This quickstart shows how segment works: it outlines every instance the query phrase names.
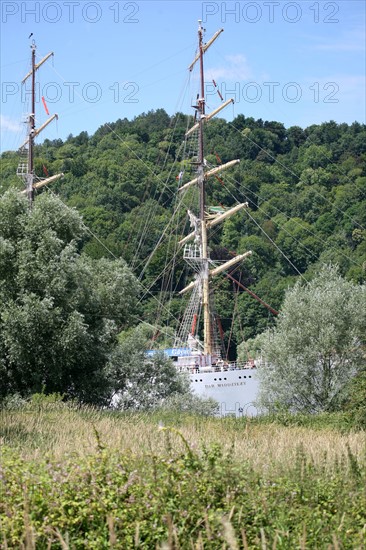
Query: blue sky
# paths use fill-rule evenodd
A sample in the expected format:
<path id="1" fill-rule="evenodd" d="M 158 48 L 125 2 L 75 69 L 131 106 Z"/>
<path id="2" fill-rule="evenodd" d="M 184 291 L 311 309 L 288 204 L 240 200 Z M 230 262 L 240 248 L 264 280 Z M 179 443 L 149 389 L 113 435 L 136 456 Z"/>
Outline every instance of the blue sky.
<path id="1" fill-rule="evenodd" d="M 36 40 L 38 61 L 51 50 L 56 55 L 37 71 L 39 91 L 37 102 L 37 127 L 47 118 L 41 99 L 45 98 L 50 114 L 58 113 L 59 120 L 48 127 L 39 139 L 65 139 L 70 133 L 76 135 L 85 130 L 92 134 L 104 123 L 126 117 L 130 119 L 144 112 L 162 107 L 170 114 L 179 111 L 188 112 L 198 89 L 195 74 L 189 79 L 187 68 L 194 56 L 197 42 L 197 20 L 202 18 L 207 40 L 221 27 L 225 30 L 207 53 L 205 60 L 208 110 L 217 106 L 220 101 L 212 83 L 213 78 L 224 99 L 233 96 L 236 103 L 227 109 L 225 117 L 229 120 L 241 113 L 247 116 L 283 122 L 286 126 L 297 125 L 304 127 L 329 120 L 351 123 L 356 120 L 365 123 L 365 2 L 356 0 L 336 1 L 256 1 L 234 2 L 162 1 L 74 0 L 21 2 L 2 0 L 1 8 L 1 150 L 17 149 L 25 132 L 25 124 L 20 122 L 29 109 L 29 85 L 22 89 L 20 82 L 30 68 L 30 46 L 32 38 Z"/>

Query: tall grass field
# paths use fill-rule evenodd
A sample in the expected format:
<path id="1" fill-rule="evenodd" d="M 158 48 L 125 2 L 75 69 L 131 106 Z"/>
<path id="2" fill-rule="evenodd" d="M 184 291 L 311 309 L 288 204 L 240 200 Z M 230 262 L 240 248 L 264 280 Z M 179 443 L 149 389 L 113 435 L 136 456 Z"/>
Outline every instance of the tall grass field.
<path id="1" fill-rule="evenodd" d="M 219 419 L 162 412 L 134 414 L 104 412 L 89 408 L 42 402 L 2 409 L 0 431 L 1 454 L 0 475 L 0 549 L 149 549 L 230 550 L 245 549 L 366 549 L 366 432 L 353 432 L 344 425 L 341 416 L 306 418 Z"/>

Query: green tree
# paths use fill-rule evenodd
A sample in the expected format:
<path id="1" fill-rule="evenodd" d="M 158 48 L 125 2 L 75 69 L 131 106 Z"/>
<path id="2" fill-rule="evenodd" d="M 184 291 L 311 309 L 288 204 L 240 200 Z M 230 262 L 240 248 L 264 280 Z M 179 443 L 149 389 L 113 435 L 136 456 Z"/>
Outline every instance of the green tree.
<path id="1" fill-rule="evenodd" d="M 163 404 L 166 399 L 174 396 L 190 394 L 188 378 L 183 374 L 178 372 L 170 359 L 161 351 L 147 358 L 146 353 L 149 343 L 151 329 L 143 324 L 121 335 L 121 340 L 111 356 L 108 368 L 108 375 L 114 389 L 113 405 L 121 410 L 132 409 L 138 410 L 145 409 L 150 409 Z"/>
<path id="2" fill-rule="evenodd" d="M 301 272 L 305 272 L 307 268 L 318 256 L 322 247 L 322 242 L 314 234 L 312 226 L 299 218 L 291 218 L 282 226 L 277 238 L 276 243 L 284 254 L 281 258 L 282 263 L 286 273 L 292 273 L 296 267 Z"/>
<path id="3" fill-rule="evenodd" d="M 104 259 L 96 261 L 79 254 L 78 246 L 85 229 L 77 212 L 64 206 L 57 198 L 44 194 L 35 201 L 32 211 L 28 209 L 27 200 L 18 194 L 6 193 L 0 200 L 0 360 L 1 396 L 17 392 L 23 396 L 42 391 L 46 393 L 59 392 L 69 397 L 75 397 L 84 402 L 103 403 L 109 396 L 110 387 L 105 368 L 112 349 L 117 343 L 117 333 L 132 322 L 137 300 L 138 284 L 123 260 L 111 261 Z"/>
<path id="4" fill-rule="evenodd" d="M 326 266 L 307 286 L 297 285 L 287 293 L 275 329 L 264 335 L 260 335 L 263 363 L 259 370 L 261 385 L 261 402 L 267 406 L 277 403 L 292 410 L 312 412 L 335 410 L 339 406 L 346 385 L 365 363 L 365 336 L 364 329 L 366 322 L 366 287 L 356 285 L 341 278 L 336 267 Z"/>

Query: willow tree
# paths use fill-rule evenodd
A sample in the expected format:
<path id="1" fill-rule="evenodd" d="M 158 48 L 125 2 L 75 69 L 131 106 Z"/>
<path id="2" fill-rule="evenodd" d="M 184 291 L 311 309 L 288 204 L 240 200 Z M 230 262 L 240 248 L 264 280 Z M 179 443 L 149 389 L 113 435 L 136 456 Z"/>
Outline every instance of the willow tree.
<path id="1" fill-rule="evenodd" d="M 137 301 L 138 283 L 123 260 L 93 260 L 79 253 L 85 230 L 81 217 L 75 210 L 68 208 L 57 198 L 44 194 L 35 201 L 32 211 L 28 209 L 27 201 L 18 194 L 6 193 L 0 200 L 0 398 L 16 392 L 24 396 L 37 392 L 60 392 L 84 402 L 101 403 L 107 402 L 111 390 L 106 368 L 110 355 L 117 344 L 117 334 L 133 321 Z"/>
<path id="2" fill-rule="evenodd" d="M 261 384 L 260 400 L 265 407 L 280 405 L 294 411 L 315 412 L 335 410 L 339 407 L 349 382 L 362 369 L 366 361 L 365 345 L 366 307 L 366 286 L 359 286 L 342 278 L 337 269 L 332 266 L 325 266 L 313 280 L 306 285 L 298 284 L 287 292 L 275 329 L 259 336 L 262 357 L 263 361 L 258 373 Z"/>

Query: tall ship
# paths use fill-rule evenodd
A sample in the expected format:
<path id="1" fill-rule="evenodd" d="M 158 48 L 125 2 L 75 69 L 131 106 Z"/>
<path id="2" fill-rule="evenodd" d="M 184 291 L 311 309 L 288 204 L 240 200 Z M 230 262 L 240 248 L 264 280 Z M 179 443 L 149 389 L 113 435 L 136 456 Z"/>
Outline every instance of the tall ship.
<path id="1" fill-rule="evenodd" d="M 228 208 L 222 205 L 208 205 L 206 188 L 210 183 L 211 178 L 219 178 L 224 171 L 237 165 L 241 160 L 237 159 L 210 167 L 206 160 L 204 132 L 207 125 L 212 118 L 233 102 L 232 98 L 224 101 L 220 93 L 221 105 L 207 115 L 206 110 L 204 64 L 204 55 L 224 29 L 218 30 L 208 42 L 204 44 L 204 30 L 199 20 L 197 53 L 189 68 L 190 72 L 198 63 L 199 71 L 199 91 L 193 106 L 195 114 L 193 124 L 186 132 L 184 140 L 196 143 L 198 147 L 186 145 L 185 148 L 195 153 L 188 162 L 183 163 L 183 168 L 177 177 L 179 184 L 177 191 L 178 200 L 186 194 L 195 197 L 195 202 L 186 212 L 190 227 L 186 235 L 178 241 L 178 251 L 183 257 L 193 275 L 192 280 L 183 288 L 179 290 L 179 295 L 183 298 L 190 294 L 174 337 L 174 343 L 172 347 L 164 349 L 165 354 L 171 358 L 179 372 L 184 372 L 188 374 L 193 392 L 202 397 L 210 397 L 217 401 L 219 415 L 255 415 L 258 411 L 256 401 L 258 390 L 258 381 L 256 375 L 256 365 L 254 359 L 243 362 L 228 359 L 222 345 L 220 321 L 215 312 L 213 283 L 216 278 L 225 276 L 235 281 L 231 274 L 234 268 L 243 262 L 253 253 L 248 250 L 235 255 L 227 261 L 218 261 L 210 258 L 210 233 L 223 222 L 243 209 L 247 208 L 248 203 L 240 203 Z M 157 349 L 150 349 L 146 354 L 151 357 L 156 353 Z M 186 171 L 191 175 L 190 180 L 186 181 Z"/>
<path id="2" fill-rule="evenodd" d="M 185 307 L 165 340 L 170 346 L 159 345 L 159 338 L 153 336 L 153 344 L 146 353 L 147 359 L 162 350 L 173 362 L 178 372 L 184 373 L 189 377 L 193 393 L 201 397 L 212 398 L 218 403 L 219 416 L 234 415 L 256 415 L 258 410 L 256 401 L 259 387 L 255 360 L 239 361 L 230 357 L 223 343 L 223 332 L 220 320 L 216 313 L 214 283 L 219 277 L 226 277 L 245 290 L 267 307 L 271 308 L 246 288 L 233 276 L 236 269 L 252 252 L 231 253 L 230 259 L 213 258 L 211 253 L 210 238 L 223 222 L 249 206 L 245 201 L 228 207 L 223 204 L 209 204 L 207 189 L 213 179 L 220 180 L 224 172 L 238 165 L 241 160 L 237 159 L 222 163 L 218 156 L 214 167 L 206 160 L 205 141 L 205 129 L 212 118 L 233 103 L 233 99 L 224 100 L 218 90 L 221 103 L 217 108 L 206 114 L 204 63 L 205 53 L 221 34 L 223 29 L 218 30 L 208 42 L 204 43 L 204 30 L 199 20 L 197 53 L 189 68 L 190 74 L 194 68 L 199 68 L 198 93 L 193 106 L 193 124 L 186 130 L 184 138 L 184 156 L 181 161 L 181 169 L 176 177 L 177 183 L 176 195 L 170 227 L 176 215 L 184 211 L 184 229 L 174 241 L 174 255 L 183 259 L 190 273 L 191 281 L 183 286 L 181 277 L 175 289 Z M 62 173 L 44 178 L 37 177 L 34 168 L 34 155 L 35 139 L 58 115 L 53 115 L 37 129 L 36 120 L 35 76 L 37 71 L 54 53 L 50 53 L 36 64 L 36 45 L 33 39 L 31 46 L 31 69 L 21 82 L 31 79 L 31 111 L 27 117 L 27 137 L 20 149 L 21 157 L 17 172 L 23 183 L 31 208 L 35 191 L 62 177 Z M 176 260 L 168 261 L 169 267 L 177 267 Z M 44 109 L 49 116 L 46 101 L 42 98 Z M 156 334 L 163 331 L 161 326 L 156 328 Z M 153 251 L 147 259 L 146 266 L 151 260 Z M 166 289 L 162 288 L 161 298 L 166 294 Z M 170 231 L 171 227 L 162 234 L 161 238 Z"/>

